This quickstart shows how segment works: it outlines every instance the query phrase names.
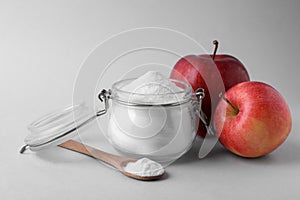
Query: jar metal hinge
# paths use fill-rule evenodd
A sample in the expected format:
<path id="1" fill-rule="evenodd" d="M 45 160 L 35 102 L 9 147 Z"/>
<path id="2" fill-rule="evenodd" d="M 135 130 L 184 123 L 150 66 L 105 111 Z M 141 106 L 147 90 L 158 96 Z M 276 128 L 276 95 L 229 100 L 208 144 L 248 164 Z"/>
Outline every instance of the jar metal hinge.
<path id="1" fill-rule="evenodd" d="M 103 89 L 99 94 L 98 97 L 101 102 L 104 102 L 104 109 L 97 112 L 96 115 L 96 116 L 100 116 L 107 113 L 109 106 L 108 100 L 111 98 L 111 91 L 110 89 L 108 90 Z"/>

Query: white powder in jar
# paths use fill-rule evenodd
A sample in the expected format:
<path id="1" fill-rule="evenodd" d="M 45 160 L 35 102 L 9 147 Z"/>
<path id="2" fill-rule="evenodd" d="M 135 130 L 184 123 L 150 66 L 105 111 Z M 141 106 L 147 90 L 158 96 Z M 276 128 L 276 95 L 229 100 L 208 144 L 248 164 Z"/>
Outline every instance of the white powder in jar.
<path id="1" fill-rule="evenodd" d="M 141 102 L 146 103 L 170 103 L 175 102 L 179 100 L 183 97 L 183 89 L 179 87 L 173 82 L 165 77 L 160 73 L 156 71 L 148 71 L 148 72 L 121 88 L 123 89 L 121 90 L 131 93 L 129 101 Z"/>
<path id="2" fill-rule="evenodd" d="M 144 177 L 159 176 L 163 174 L 164 174 L 164 168 L 158 163 L 147 158 L 142 158 L 134 162 L 129 162 L 124 168 L 125 171 L 136 175 Z"/>

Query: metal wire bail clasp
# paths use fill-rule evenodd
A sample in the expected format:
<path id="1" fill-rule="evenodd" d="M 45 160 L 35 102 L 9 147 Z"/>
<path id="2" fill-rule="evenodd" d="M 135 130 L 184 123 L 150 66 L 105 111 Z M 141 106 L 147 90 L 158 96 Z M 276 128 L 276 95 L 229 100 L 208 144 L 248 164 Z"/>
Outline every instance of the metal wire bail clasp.
<path id="1" fill-rule="evenodd" d="M 108 100 L 109 100 L 111 95 L 111 91 L 110 89 L 108 90 L 103 89 L 99 94 L 98 97 L 101 102 L 105 101 L 104 102 L 104 109 L 97 112 L 96 115 L 96 116 L 100 116 L 107 113 L 109 106 Z"/>
<path id="2" fill-rule="evenodd" d="M 199 110 L 196 112 L 198 116 L 202 122 L 207 128 L 209 125 L 207 117 L 203 111 L 202 110 L 202 101 L 205 96 L 205 93 L 203 88 L 198 88 L 195 93 L 196 97 L 197 97 L 198 105 Z"/>

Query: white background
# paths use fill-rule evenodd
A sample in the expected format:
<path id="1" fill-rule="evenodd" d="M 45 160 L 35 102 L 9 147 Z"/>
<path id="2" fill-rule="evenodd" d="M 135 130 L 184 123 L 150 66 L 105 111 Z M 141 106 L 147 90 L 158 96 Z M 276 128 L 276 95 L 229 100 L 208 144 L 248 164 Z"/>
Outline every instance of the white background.
<path id="1" fill-rule="evenodd" d="M 130 199 L 280 199 L 284 198 L 297 199 L 299 195 L 300 169 L 299 121 L 300 117 L 299 73 L 300 21 L 300 1 L 155 1 L 66 1 L 0 1 L 0 117 L 1 121 L 0 132 L 1 139 L 0 148 L 0 199 Z M 293 129 L 287 141 L 278 149 L 268 156 L 258 159 L 244 159 L 233 155 L 218 146 L 206 159 L 197 160 L 195 147 L 186 155 L 167 168 L 168 176 L 162 180 L 154 182 L 141 182 L 128 178 L 88 157 L 55 147 L 41 153 L 27 153 L 21 156 L 18 152 L 27 133 L 26 126 L 35 119 L 48 112 L 71 103 L 73 86 L 81 64 L 91 50 L 98 44 L 112 35 L 128 29 L 147 26 L 156 26 L 174 29 L 186 33 L 202 44 L 208 51 L 212 51 L 212 40 L 217 39 L 221 42 L 219 52 L 232 54 L 240 59 L 247 68 L 252 80 L 263 81 L 272 85 L 284 96 L 291 109 L 293 120 Z"/>

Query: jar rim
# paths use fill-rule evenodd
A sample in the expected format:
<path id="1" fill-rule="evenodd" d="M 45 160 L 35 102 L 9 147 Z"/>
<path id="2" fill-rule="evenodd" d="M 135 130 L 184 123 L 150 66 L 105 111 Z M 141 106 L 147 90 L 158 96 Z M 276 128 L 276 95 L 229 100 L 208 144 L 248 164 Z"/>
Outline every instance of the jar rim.
<path id="1" fill-rule="evenodd" d="M 175 83 L 178 87 L 182 89 L 183 90 L 178 91 L 160 94 L 145 94 L 133 92 L 130 92 L 122 89 L 122 87 L 134 80 L 138 79 L 136 78 L 128 78 L 130 79 L 125 79 L 115 82 L 112 86 L 112 99 L 114 99 L 126 104 L 133 105 L 178 105 L 186 102 L 190 100 L 192 95 L 192 88 L 189 83 L 180 80 L 174 79 L 166 79 Z M 128 101 L 127 97 L 126 100 L 122 99 L 122 95 L 132 95 L 140 97 L 154 96 L 153 95 L 160 97 L 168 95 L 175 95 L 175 97 L 177 97 L 181 95 L 181 98 L 177 98 L 177 101 L 173 101 L 165 103 L 166 102 L 142 102 L 140 101 L 136 102 Z M 184 87 L 179 87 L 178 84 L 179 84 Z"/>

